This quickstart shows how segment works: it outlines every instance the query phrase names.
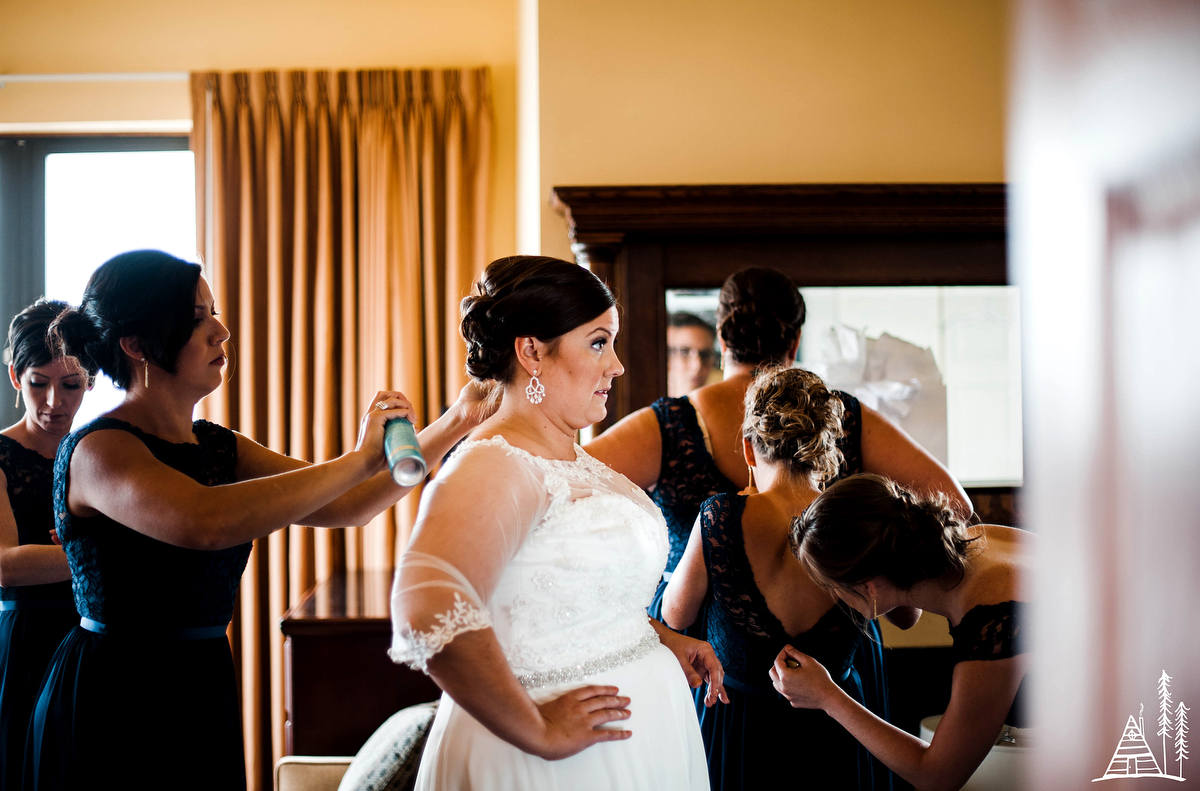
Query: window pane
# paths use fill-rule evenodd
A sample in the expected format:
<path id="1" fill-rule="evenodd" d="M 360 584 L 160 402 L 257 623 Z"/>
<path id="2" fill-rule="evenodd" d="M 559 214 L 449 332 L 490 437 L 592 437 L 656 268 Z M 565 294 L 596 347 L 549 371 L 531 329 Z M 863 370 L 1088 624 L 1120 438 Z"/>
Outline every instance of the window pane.
<path id="1" fill-rule="evenodd" d="M 46 234 L 46 296 L 79 305 L 84 288 L 94 269 L 115 254 L 135 249 L 159 249 L 187 260 L 196 260 L 194 162 L 191 151 L 146 151 L 140 152 L 58 153 L 46 157 Z M 101 374 L 93 391 L 86 396 L 73 426 L 78 427 L 119 403 L 123 395 Z"/>

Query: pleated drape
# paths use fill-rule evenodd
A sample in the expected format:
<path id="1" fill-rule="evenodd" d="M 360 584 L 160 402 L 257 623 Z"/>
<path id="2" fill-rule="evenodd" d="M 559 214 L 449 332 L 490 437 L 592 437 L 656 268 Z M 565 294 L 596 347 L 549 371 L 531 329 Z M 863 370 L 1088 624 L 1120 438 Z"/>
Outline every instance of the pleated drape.
<path id="1" fill-rule="evenodd" d="M 489 73 L 484 69 L 456 70 L 194 74 L 191 81 L 197 175 L 198 242 L 222 317 L 233 335 L 228 382 L 200 405 L 204 417 L 239 431 L 277 451 L 313 461 L 327 460 L 355 447 L 359 418 L 377 389 L 403 390 L 426 423 L 438 416 L 465 383 L 465 351 L 457 333 L 457 304 L 484 266 L 492 120 Z M 240 589 L 240 605 L 229 632 L 241 683 L 249 788 L 270 789 L 271 768 L 284 746 L 283 641 L 278 619 L 317 581 L 341 570 L 392 569 L 411 529 L 418 497 L 411 496 L 367 525 L 334 531 L 291 526 L 255 543 Z"/>

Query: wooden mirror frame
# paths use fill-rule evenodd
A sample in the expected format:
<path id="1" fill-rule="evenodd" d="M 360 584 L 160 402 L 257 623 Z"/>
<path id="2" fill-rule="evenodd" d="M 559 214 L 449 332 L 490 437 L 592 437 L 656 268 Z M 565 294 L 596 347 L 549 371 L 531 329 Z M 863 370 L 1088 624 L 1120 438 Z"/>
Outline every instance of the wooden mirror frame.
<path id="1" fill-rule="evenodd" d="M 850 286 L 1008 285 L 1006 185 L 976 182 L 972 184 L 838 184 L 642 186 L 563 186 L 552 189 L 551 204 L 566 218 L 576 262 L 588 266 L 615 291 L 622 308 L 620 351 L 627 374 L 615 381 L 606 420 L 596 426 L 599 431 L 667 393 L 665 291 L 678 288 L 719 288 L 728 274 L 751 265 L 769 266 L 785 273 L 801 287 Z M 999 495 L 1012 511 L 1011 488 L 976 490 L 976 496 Z M 1015 513 L 1003 523 L 1016 523 Z"/>

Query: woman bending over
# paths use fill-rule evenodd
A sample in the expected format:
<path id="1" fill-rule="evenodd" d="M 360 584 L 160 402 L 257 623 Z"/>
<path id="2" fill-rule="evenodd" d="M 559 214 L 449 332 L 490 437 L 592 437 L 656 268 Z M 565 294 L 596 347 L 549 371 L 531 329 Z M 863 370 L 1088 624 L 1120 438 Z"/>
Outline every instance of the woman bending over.
<path id="1" fill-rule="evenodd" d="M 798 557 L 816 579 L 861 614 L 872 619 L 900 607 L 914 607 L 943 615 L 950 622 L 955 662 L 949 706 L 929 744 L 875 717 L 834 683 L 827 669 L 815 658 L 785 645 L 770 672 L 775 688 L 797 708 L 824 710 L 885 764 L 919 790 L 960 789 L 983 760 L 1005 724 L 1024 726 L 1020 690 L 1027 665 L 1022 633 L 1026 616 L 1023 583 L 1029 564 L 1030 534 L 1015 528 L 992 525 L 966 527 L 941 496 L 919 496 L 877 475 L 858 475 L 832 485 L 793 524 L 793 543 Z"/>

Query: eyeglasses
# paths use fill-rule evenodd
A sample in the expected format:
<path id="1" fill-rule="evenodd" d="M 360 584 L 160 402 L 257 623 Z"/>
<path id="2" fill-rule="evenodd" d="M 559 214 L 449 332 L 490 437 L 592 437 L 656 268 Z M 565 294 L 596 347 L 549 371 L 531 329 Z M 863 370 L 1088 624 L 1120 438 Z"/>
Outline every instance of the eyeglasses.
<path id="1" fill-rule="evenodd" d="M 678 358 L 689 362 L 694 359 L 699 361 L 703 365 L 710 365 L 714 360 L 715 356 L 712 350 L 706 349 L 697 349 L 692 347 L 682 346 L 668 346 L 667 350 L 669 358 Z"/>

